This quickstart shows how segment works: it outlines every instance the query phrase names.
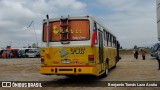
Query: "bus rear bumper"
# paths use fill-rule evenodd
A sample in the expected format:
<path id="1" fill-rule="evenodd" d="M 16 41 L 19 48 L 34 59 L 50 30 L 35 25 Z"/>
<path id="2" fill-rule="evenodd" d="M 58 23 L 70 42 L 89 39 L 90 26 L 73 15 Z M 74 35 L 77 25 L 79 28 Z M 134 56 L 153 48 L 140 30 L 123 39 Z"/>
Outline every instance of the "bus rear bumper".
<path id="1" fill-rule="evenodd" d="M 95 72 L 95 68 L 92 66 L 80 66 L 76 67 L 78 66 L 74 67 L 70 66 L 65 67 L 65 66 L 60 67 L 50 66 L 41 66 L 40 71 L 41 74 L 52 75 L 96 75 Z"/>

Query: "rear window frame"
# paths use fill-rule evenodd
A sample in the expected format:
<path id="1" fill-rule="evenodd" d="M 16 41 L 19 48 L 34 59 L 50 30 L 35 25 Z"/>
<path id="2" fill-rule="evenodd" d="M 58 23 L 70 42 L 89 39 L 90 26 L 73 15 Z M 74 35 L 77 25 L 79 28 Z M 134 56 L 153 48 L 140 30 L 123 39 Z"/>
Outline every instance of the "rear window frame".
<path id="1" fill-rule="evenodd" d="M 88 24 L 89 28 L 89 39 L 83 40 L 65 40 L 68 41 L 89 41 L 91 39 L 90 35 L 90 20 L 88 19 L 71 19 L 68 21 L 79 21 L 77 20 L 82 21 L 84 20 L 89 22 Z M 42 41 L 44 42 L 47 42 L 47 40 L 45 41 L 44 38 L 44 26 L 46 22 L 43 23 L 42 34 Z M 55 41 L 49 40 L 49 42 L 64 42 L 60 40 L 59 41 Z M 48 21 L 51 22 L 57 22 L 58 21 L 59 23 L 59 20 L 55 21 Z"/>

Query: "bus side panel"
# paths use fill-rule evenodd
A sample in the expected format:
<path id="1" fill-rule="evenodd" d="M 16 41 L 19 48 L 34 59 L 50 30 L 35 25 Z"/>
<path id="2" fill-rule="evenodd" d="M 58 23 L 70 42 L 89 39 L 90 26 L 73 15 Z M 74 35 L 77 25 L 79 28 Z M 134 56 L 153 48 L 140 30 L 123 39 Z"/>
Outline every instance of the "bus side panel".
<path id="1" fill-rule="evenodd" d="M 99 76 L 103 73 L 101 71 L 105 69 L 105 66 L 102 67 L 102 64 L 100 64 L 99 55 L 99 50 L 98 46 L 96 46 L 94 47 L 93 48 L 94 55 L 95 59 L 94 57 L 95 63 L 94 61 L 95 65 L 95 75 L 97 76 Z"/>
<path id="2" fill-rule="evenodd" d="M 106 49 L 107 51 L 106 52 L 106 56 L 108 60 L 109 65 L 109 69 L 116 65 L 116 55 L 117 53 L 115 48 L 112 48 L 110 47 Z"/>

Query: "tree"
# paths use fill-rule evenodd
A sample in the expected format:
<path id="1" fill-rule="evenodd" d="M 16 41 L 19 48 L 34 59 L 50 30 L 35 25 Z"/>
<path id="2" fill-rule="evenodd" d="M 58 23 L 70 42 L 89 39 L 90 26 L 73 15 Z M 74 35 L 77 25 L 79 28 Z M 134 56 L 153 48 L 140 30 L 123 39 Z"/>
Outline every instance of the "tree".
<path id="1" fill-rule="evenodd" d="M 6 48 L 11 48 L 11 46 L 6 46 Z"/>
<path id="2" fill-rule="evenodd" d="M 134 49 L 138 49 L 137 44 L 136 46 L 135 44 Z"/>
<path id="3" fill-rule="evenodd" d="M 28 48 L 31 48 L 31 46 L 28 46 Z"/>
<path id="4" fill-rule="evenodd" d="M 34 42 L 32 45 L 32 48 L 37 48 L 37 46 Z"/>

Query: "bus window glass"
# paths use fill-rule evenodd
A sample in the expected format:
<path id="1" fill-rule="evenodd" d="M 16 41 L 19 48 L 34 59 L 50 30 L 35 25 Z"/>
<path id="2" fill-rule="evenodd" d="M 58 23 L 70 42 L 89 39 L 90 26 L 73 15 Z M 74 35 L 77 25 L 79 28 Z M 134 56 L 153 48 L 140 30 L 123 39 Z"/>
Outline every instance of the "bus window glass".
<path id="1" fill-rule="evenodd" d="M 104 34 L 104 39 L 106 42 L 106 32 L 107 31 L 103 30 Z"/>
<path id="2" fill-rule="evenodd" d="M 112 45 L 111 44 L 110 38 L 110 34 L 108 32 L 108 46 Z"/>
<path id="3" fill-rule="evenodd" d="M 107 45 L 107 47 L 109 43 L 109 39 L 108 36 L 109 38 L 109 33 L 107 31 L 106 34 Z"/>
<path id="4" fill-rule="evenodd" d="M 111 45 L 109 46 L 112 46 L 112 35 L 110 35 L 110 41 Z"/>
<path id="5" fill-rule="evenodd" d="M 89 27 L 89 21 L 87 20 L 69 20 L 68 25 L 69 37 L 69 41 L 74 41 L 89 40 L 90 38 L 89 29 L 90 25 Z M 60 27 L 60 21 L 53 21 L 55 22 L 50 22 L 49 25 L 49 29 L 50 35 L 49 40 L 53 42 L 57 42 L 60 41 L 61 32 Z M 46 41 L 46 23 L 44 23 L 43 28 L 43 41 L 47 42 Z"/>
<path id="6" fill-rule="evenodd" d="M 116 44 L 115 40 L 116 41 L 114 36 L 113 38 L 113 46 L 114 48 Z"/>

